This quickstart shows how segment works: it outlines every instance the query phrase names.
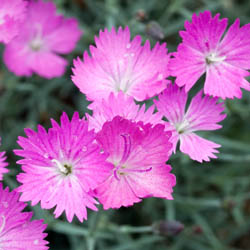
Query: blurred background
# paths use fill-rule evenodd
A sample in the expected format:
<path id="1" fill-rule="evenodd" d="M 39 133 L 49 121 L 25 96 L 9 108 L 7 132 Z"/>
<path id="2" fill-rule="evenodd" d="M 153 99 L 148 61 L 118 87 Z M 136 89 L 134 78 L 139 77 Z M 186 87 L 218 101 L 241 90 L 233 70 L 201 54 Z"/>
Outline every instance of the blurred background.
<path id="1" fill-rule="evenodd" d="M 202 164 L 193 161 L 179 152 L 171 157 L 170 162 L 177 179 L 177 184 L 174 190 L 174 201 L 154 198 L 145 199 L 132 207 L 105 211 L 99 205 L 99 213 L 88 211 L 88 220 L 80 223 L 75 219 L 70 225 L 63 216 L 55 220 L 51 211 L 40 209 L 39 205 L 35 207 L 27 207 L 35 212 L 33 219 L 43 218 L 48 225 L 47 229 L 48 235 L 47 239 L 50 243 L 50 249 L 57 250 L 130 250 L 134 249 L 153 250 L 250 250 L 250 92 L 244 91 L 242 100 L 227 100 L 225 104 L 227 117 L 222 123 L 223 128 L 219 130 L 203 133 L 203 136 L 222 145 L 218 159 Z M 54 0 L 59 12 L 69 17 L 76 17 L 84 33 L 75 50 L 69 55 L 65 56 L 69 63 L 66 74 L 62 77 L 47 80 L 35 75 L 29 78 L 17 77 L 9 72 L 1 60 L 0 71 L 0 135 L 2 139 L 1 151 L 7 150 L 10 171 L 4 178 L 4 186 L 8 185 L 12 189 L 18 185 L 15 178 L 16 174 L 20 172 L 20 166 L 15 164 L 17 157 L 12 153 L 12 149 L 19 148 L 16 142 L 18 135 L 24 135 L 23 129 L 28 127 L 34 129 L 40 124 L 48 128 L 52 117 L 58 121 L 62 111 L 66 111 L 69 116 L 77 109 L 82 117 L 86 112 L 92 113 L 87 108 L 88 103 L 83 95 L 71 81 L 71 74 L 72 60 L 78 56 L 82 57 L 83 51 L 88 49 L 89 45 L 94 43 L 94 36 L 98 34 L 100 29 L 122 26 L 129 26 L 133 37 L 137 34 L 141 35 L 144 41 L 150 39 L 152 47 L 157 41 L 166 42 L 170 52 L 175 51 L 178 44 L 181 40 L 178 34 L 179 30 L 183 29 L 184 21 L 189 20 L 194 12 L 198 13 L 207 9 L 214 13 L 221 13 L 221 17 L 227 17 L 231 25 L 238 16 L 242 25 L 250 21 L 250 0 L 101 0 Z M 191 90 L 190 98 L 202 87 L 205 78 L 201 78 L 199 83 Z M 153 101 L 149 100 L 146 105 L 151 105 Z M 4 45 L 0 46 L 1 56 Z"/>

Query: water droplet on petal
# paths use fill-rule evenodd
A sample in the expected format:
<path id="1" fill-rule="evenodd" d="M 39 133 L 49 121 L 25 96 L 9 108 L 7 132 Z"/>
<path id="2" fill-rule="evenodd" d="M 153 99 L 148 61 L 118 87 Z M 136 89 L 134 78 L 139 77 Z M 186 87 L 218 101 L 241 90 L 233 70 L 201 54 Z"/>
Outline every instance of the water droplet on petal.
<path id="1" fill-rule="evenodd" d="M 158 76 L 158 80 L 163 80 L 163 74 L 159 74 Z"/>
<path id="2" fill-rule="evenodd" d="M 126 47 L 128 50 L 131 46 L 131 44 L 129 42 Z"/>
<path id="3" fill-rule="evenodd" d="M 130 57 L 134 57 L 135 54 L 133 53 L 129 54 L 132 56 Z"/>
<path id="4" fill-rule="evenodd" d="M 83 152 L 86 152 L 87 151 L 87 147 L 85 146 L 83 146 L 82 149 Z"/>
<path id="5" fill-rule="evenodd" d="M 142 131 L 144 131 L 144 129 L 140 126 L 139 125 L 139 130 Z"/>
<path id="6" fill-rule="evenodd" d="M 45 153 L 44 156 L 46 159 L 50 156 L 49 155 L 48 153 Z"/>
<path id="7" fill-rule="evenodd" d="M 33 241 L 34 245 L 38 245 L 39 241 L 39 239 L 38 241 L 37 239 Z"/>

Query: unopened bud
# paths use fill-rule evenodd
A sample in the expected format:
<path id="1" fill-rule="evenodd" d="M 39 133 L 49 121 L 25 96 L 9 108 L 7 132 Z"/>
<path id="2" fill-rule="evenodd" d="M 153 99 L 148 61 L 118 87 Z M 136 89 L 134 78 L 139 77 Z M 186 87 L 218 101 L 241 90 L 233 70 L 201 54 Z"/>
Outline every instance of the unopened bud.
<path id="1" fill-rule="evenodd" d="M 152 21 L 148 23 L 146 27 L 146 31 L 147 35 L 151 37 L 156 40 L 160 40 L 164 39 L 165 36 L 163 30 L 160 25 L 160 24 L 155 21 Z"/>
<path id="2" fill-rule="evenodd" d="M 153 224 L 153 229 L 154 233 L 156 233 L 165 236 L 173 236 L 177 235 L 184 229 L 184 225 L 181 223 L 177 221 L 160 221 Z"/>
<path id="3" fill-rule="evenodd" d="M 143 22 L 147 19 L 147 15 L 145 11 L 143 9 L 139 9 L 136 13 L 136 19 L 141 22 Z"/>

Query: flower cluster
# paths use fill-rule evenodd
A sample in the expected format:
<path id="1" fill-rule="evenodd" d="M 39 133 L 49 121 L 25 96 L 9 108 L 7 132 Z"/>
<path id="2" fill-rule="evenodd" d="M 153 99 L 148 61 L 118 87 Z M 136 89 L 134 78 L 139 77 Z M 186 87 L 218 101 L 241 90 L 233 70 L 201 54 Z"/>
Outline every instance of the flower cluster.
<path id="1" fill-rule="evenodd" d="M 164 125 L 159 124 L 154 126 L 140 122 L 135 122 L 116 115 L 111 121 L 105 122 L 101 130 L 97 134 L 92 130 L 88 131 L 88 122 L 80 118 L 76 112 L 70 121 L 65 113 L 61 117 L 61 126 L 52 119 L 52 127 L 48 132 L 40 125 L 37 132 L 30 129 L 25 130 L 27 137 L 19 137 L 18 143 L 22 148 L 13 152 L 25 158 L 18 161 L 24 172 L 17 175 L 17 179 L 22 185 L 16 190 L 22 193 L 20 201 L 31 201 L 31 205 L 36 205 L 40 200 L 42 208 L 49 209 L 56 206 L 55 217 L 59 216 L 65 211 L 67 219 L 71 222 L 75 214 L 80 221 L 87 218 L 86 207 L 96 210 L 96 196 L 105 208 L 117 208 L 130 205 L 145 197 L 152 196 L 172 199 L 171 192 L 175 182 L 175 177 L 169 173 L 171 168 L 165 164 L 169 157 L 172 144 L 168 141 L 171 133 L 164 131 Z"/>
<path id="2" fill-rule="evenodd" d="M 76 111 L 71 120 L 63 113 L 59 124 L 52 119 L 48 131 L 40 124 L 36 130 L 25 129 L 26 137 L 20 136 L 17 141 L 21 149 L 15 149 L 14 153 L 23 158 L 17 161 L 23 172 L 17 175 L 17 181 L 22 184 L 15 190 L 21 193 L 20 202 L 15 191 L 11 193 L 0 185 L 0 208 L 1 212 L 0 245 L 8 247 L 10 237 L 19 234 L 12 242 L 12 246 L 16 246 L 22 237 L 26 239 L 27 249 L 47 249 L 42 232 L 45 228 L 41 221 L 30 222 L 31 213 L 21 213 L 25 202 L 30 201 L 32 206 L 40 202 L 42 209 L 55 208 L 54 213 L 57 219 L 64 211 L 67 219 L 70 223 L 75 215 L 81 222 L 87 219 L 87 208 L 97 211 L 97 204 L 101 203 L 104 209 L 130 206 L 148 197 L 157 197 L 171 200 L 176 178 L 171 172 L 171 166 L 166 164 L 171 154 L 176 152 L 178 142 L 180 142 L 180 151 L 199 163 L 217 157 L 219 145 L 198 135 L 196 131 L 208 131 L 220 129 L 223 125 L 217 124 L 225 118 L 223 102 L 219 98 L 241 98 L 241 88 L 250 90 L 250 86 L 245 77 L 249 75 L 250 63 L 250 23 L 240 28 L 238 18 L 224 35 L 228 19 L 219 19 L 219 13 L 213 17 L 208 10 L 198 15 L 194 14 L 191 22 L 185 21 L 185 31 L 180 32 L 182 42 L 174 53 L 168 54 L 166 44 L 157 43 L 151 50 L 149 40 L 143 46 L 139 35 L 131 39 L 129 27 L 101 31 L 95 39 L 95 46 L 90 46 L 90 54 L 85 50 L 82 61 L 79 57 L 74 62 L 72 81 L 91 102 L 89 108 L 93 110 L 93 115 L 86 115 L 86 121 Z M 66 19 L 62 16 L 56 14 L 55 4 L 51 2 L 14 0 L 12 1 L 2 0 L 0 8 L 0 41 L 5 42 L 4 60 L 9 70 L 20 76 L 31 76 L 34 72 L 46 78 L 61 76 L 68 62 L 57 54 L 66 54 L 72 51 L 81 34 L 76 20 L 72 18 Z M 204 73 L 206 73 L 204 89 L 199 91 L 191 100 L 187 110 L 188 92 Z M 4 151 L 0 155 L 0 180 L 3 174 L 7 172 Z M 137 103 L 156 96 L 149 107 Z M 175 83 L 166 78 L 170 76 L 176 77 Z M 33 232 L 32 237 L 27 234 L 28 230 Z M 7 210 L 8 205 L 13 210 Z"/>

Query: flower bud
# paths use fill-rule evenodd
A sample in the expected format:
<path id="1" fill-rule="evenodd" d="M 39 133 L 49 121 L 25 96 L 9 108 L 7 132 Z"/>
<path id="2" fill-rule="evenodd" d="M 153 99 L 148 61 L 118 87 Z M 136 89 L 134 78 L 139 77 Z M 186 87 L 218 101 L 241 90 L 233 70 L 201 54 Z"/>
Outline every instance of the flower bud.
<path id="1" fill-rule="evenodd" d="M 153 224 L 153 229 L 154 233 L 159 234 L 163 236 L 175 236 L 179 234 L 184 228 L 184 225 L 181 223 L 177 221 L 160 221 Z"/>
<path id="2" fill-rule="evenodd" d="M 156 40 L 163 40 L 165 36 L 165 35 L 160 24 L 155 21 L 152 21 L 148 23 L 146 27 L 146 31 L 147 35 Z"/>

